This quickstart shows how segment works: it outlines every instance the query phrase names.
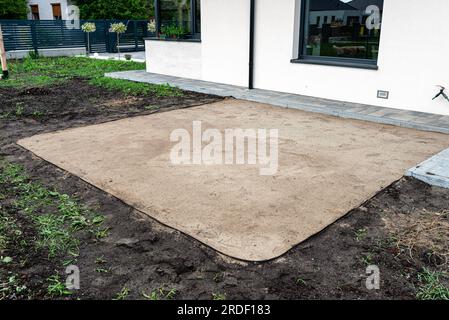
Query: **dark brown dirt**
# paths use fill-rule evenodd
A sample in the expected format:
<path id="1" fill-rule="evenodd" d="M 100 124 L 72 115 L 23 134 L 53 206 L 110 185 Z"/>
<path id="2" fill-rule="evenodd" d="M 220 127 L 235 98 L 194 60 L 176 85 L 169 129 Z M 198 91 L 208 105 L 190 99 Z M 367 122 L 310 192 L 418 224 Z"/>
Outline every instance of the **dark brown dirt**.
<path id="1" fill-rule="evenodd" d="M 413 179 L 404 178 L 383 191 L 372 199 L 320 233 L 291 250 L 283 257 L 267 263 L 242 263 L 219 255 L 213 250 L 175 230 L 163 226 L 106 193 L 38 158 L 14 144 L 18 139 L 35 134 L 71 127 L 108 121 L 132 115 L 156 112 L 156 107 L 145 111 L 144 106 L 149 105 L 171 109 L 211 102 L 219 98 L 192 93 L 180 98 L 134 98 L 91 87 L 82 80 L 75 80 L 71 84 L 44 89 L 32 89 L 25 92 L 12 89 L 0 89 L 1 113 L 13 112 L 19 103 L 25 111 L 20 116 L 9 116 L 0 120 L 0 155 L 8 161 L 22 164 L 32 178 L 63 193 L 72 195 L 106 217 L 106 226 L 110 228 L 110 235 L 99 242 L 92 241 L 89 235 L 80 235 L 80 256 L 77 263 L 81 272 L 81 288 L 75 297 L 86 299 L 112 299 L 124 286 L 130 290 L 129 299 L 141 299 L 160 288 L 176 289 L 175 299 L 211 299 L 213 294 L 225 294 L 227 299 L 414 299 L 416 294 L 417 274 L 423 267 L 444 270 L 444 248 L 437 238 L 428 237 L 411 248 L 396 239 L 398 235 L 407 236 L 405 228 L 411 225 L 425 224 L 428 214 L 437 215 L 447 224 L 448 217 L 449 190 L 432 187 Z M 379 266 L 381 275 L 381 290 L 368 291 L 365 286 L 366 267 L 369 263 Z M 35 270 L 42 270 L 42 277 L 56 266 L 41 257 L 32 257 Z M 408 223 L 403 226 L 395 222 L 405 218 Z M 109 269 L 107 273 L 96 272 L 96 268 Z M 106 262 L 100 265 L 96 260 L 101 257 Z M 34 237 L 30 226 L 29 237 Z M 43 115 L 36 117 L 36 111 Z M 24 219 L 21 224 L 28 224 Z"/>

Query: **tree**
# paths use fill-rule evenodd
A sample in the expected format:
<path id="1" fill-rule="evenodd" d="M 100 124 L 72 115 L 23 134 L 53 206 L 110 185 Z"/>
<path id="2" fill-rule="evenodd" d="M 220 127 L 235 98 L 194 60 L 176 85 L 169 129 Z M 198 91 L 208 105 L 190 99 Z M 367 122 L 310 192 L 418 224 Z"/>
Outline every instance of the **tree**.
<path id="1" fill-rule="evenodd" d="M 26 0 L 0 0 L 0 19 L 27 19 L 28 9 L 28 1 Z"/>
<path id="2" fill-rule="evenodd" d="M 146 20 L 154 16 L 154 0 L 76 0 L 76 4 L 79 6 L 81 19 L 92 19 L 96 20 L 101 19 Z"/>

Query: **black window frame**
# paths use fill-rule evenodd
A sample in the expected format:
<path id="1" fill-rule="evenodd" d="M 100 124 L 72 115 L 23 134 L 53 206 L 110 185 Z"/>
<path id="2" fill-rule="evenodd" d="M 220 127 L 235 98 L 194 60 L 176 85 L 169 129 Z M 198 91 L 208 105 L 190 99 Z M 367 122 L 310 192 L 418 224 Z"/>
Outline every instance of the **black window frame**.
<path id="1" fill-rule="evenodd" d="M 329 66 L 344 67 L 378 70 L 378 59 L 374 60 L 361 59 L 351 58 L 333 57 L 323 56 L 312 56 L 304 54 L 305 50 L 307 46 L 305 42 L 306 40 L 306 34 L 308 30 L 307 0 L 301 0 L 300 12 L 299 35 L 299 40 L 298 53 L 297 58 L 291 60 L 292 63 L 313 64 Z"/>
<path id="2" fill-rule="evenodd" d="M 200 1 L 199 2 L 201 6 L 201 0 L 190 0 L 190 26 L 192 31 L 187 37 L 188 40 L 201 40 L 201 30 L 197 30 L 196 11 L 197 11 L 196 2 Z M 162 25 L 160 17 L 160 0 L 154 0 L 155 19 L 156 25 L 156 33 L 158 36 L 161 32 L 161 27 Z M 200 27 L 201 25 L 201 20 L 200 22 Z"/>

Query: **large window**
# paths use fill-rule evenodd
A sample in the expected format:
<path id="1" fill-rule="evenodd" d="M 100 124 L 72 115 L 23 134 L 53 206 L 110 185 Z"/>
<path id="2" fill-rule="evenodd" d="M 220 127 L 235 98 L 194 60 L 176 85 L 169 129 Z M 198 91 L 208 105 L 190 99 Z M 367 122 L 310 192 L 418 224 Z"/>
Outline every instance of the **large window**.
<path id="1" fill-rule="evenodd" d="M 379 52 L 379 44 L 381 29 L 381 23 L 383 7 L 383 0 L 302 0 L 302 20 L 299 61 L 315 63 L 362 66 L 376 66 Z"/>
<path id="2" fill-rule="evenodd" d="M 185 38 L 199 38 L 201 33 L 200 6 L 201 0 L 156 0 L 156 17 L 159 34 L 164 35 L 164 33 L 170 34 L 174 32 L 177 33 Z"/>

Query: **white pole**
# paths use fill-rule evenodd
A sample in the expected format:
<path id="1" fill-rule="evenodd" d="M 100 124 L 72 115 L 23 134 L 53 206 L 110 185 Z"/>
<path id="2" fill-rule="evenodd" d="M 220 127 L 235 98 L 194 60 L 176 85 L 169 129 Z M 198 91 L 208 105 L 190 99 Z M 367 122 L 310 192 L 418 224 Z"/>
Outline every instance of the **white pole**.
<path id="1" fill-rule="evenodd" d="M 2 79 L 7 79 L 9 74 L 8 73 L 7 62 L 6 55 L 6 51 L 4 46 L 3 35 L 1 27 L 1 24 L 0 26 L 0 57 L 2 69 Z"/>

